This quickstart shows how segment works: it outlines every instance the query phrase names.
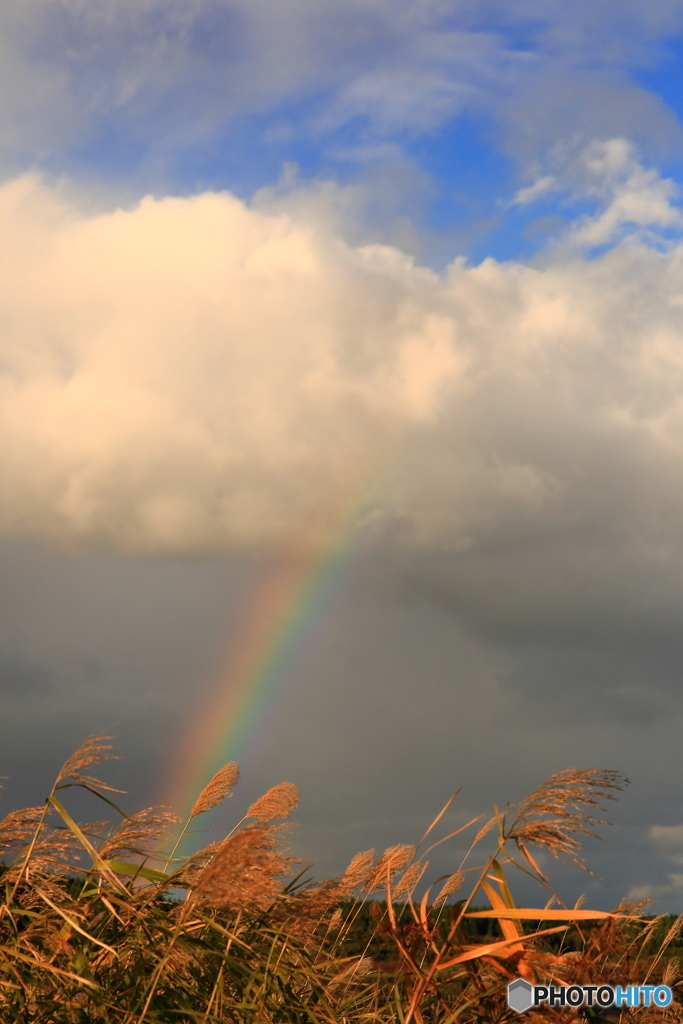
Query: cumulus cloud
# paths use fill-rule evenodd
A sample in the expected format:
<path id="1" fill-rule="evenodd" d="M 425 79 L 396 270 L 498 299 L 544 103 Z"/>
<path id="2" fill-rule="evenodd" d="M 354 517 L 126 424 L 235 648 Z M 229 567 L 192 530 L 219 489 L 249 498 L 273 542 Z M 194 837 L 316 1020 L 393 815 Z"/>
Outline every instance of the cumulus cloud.
<path id="1" fill-rule="evenodd" d="M 35 176 L 23 176 L 0 189 L 2 363 L 0 369 L 0 523 L 5 533 L 28 532 L 70 542 L 93 539 L 129 551 L 191 551 L 322 542 L 343 518 L 357 513 L 379 537 L 428 551 L 477 552 L 543 545 L 570 552 L 584 544 L 659 560 L 680 551 L 683 449 L 682 246 L 654 247 L 630 235 L 595 260 L 565 253 L 539 267 L 488 260 L 475 267 L 458 260 L 438 276 L 389 246 L 352 246 L 341 241 L 324 221 L 250 208 L 227 193 L 143 201 L 133 208 L 94 216 L 78 213 Z M 659 225 L 666 196 L 657 182 L 629 166 L 616 182 L 636 180 L 660 197 L 652 209 Z"/>
<path id="2" fill-rule="evenodd" d="M 30 176 L 5 185 L 0 194 L 0 220 L 3 225 L 3 312 L 2 435 L 9 441 L 3 457 L 2 516 L 5 529 L 23 528 L 57 534 L 110 537 L 115 543 L 189 547 L 271 540 L 325 527 L 377 467 L 405 425 L 429 422 L 437 410 L 441 391 L 457 386 L 467 358 L 452 342 L 453 321 L 438 302 L 439 279 L 395 250 L 374 246 L 355 251 L 286 217 L 255 213 L 227 194 L 143 202 L 132 211 L 83 218 L 61 207 L 55 195 Z"/>
<path id="3" fill-rule="evenodd" d="M 632 225 L 662 229 L 679 228 L 683 225 L 683 217 L 679 209 L 672 205 L 672 200 L 678 197 L 679 190 L 673 181 L 662 179 L 656 170 L 644 170 L 634 158 L 631 148 L 625 140 L 620 139 L 598 146 L 590 147 L 585 156 L 586 168 L 590 175 L 600 183 L 596 190 L 599 195 L 604 193 L 605 187 L 613 193 L 610 203 L 600 216 L 579 227 L 575 234 L 577 241 L 593 246 L 611 242 L 621 227 L 625 225 Z"/>
<path id="4" fill-rule="evenodd" d="M 665 826 L 655 825 L 650 828 L 650 839 L 656 850 L 661 853 L 672 856 L 680 860 L 683 855 L 683 826 L 679 825 L 671 826 Z"/>
<path id="5" fill-rule="evenodd" d="M 649 844 L 659 856 L 666 860 L 679 864 L 683 863 L 683 826 L 679 825 L 668 826 L 652 825 L 648 831 Z M 658 884 L 653 882 L 641 884 L 631 887 L 628 893 L 628 899 L 644 899 L 651 900 L 665 898 L 670 902 L 672 897 L 680 897 L 683 892 L 683 874 L 679 872 L 666 872 L 666 881 Z"/>

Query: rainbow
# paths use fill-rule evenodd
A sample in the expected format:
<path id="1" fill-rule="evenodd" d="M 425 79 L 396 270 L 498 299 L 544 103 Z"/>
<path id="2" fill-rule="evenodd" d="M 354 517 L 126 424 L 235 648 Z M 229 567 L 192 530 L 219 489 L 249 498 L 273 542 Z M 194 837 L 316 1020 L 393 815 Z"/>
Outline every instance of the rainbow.
<path id="1" fill-rule="evenodd" d="M 325 545 L 315 544 L 279 559 L 254 589 L 237 633 L 237 643 L 228 653 L 222 670 L 187 727 L 171 768 L 169 784 L 162 802 L 186 818 L 193 801 L 215 772 L 228 760 L 241 760 L 247 748 L 253 755 L 260 733 L 267 731 L 288 691 L 288 684 L 298 676 L 344 595 L 350 567 L 359 550 L 356 514 L 346 514 L 343 525 Z"/>

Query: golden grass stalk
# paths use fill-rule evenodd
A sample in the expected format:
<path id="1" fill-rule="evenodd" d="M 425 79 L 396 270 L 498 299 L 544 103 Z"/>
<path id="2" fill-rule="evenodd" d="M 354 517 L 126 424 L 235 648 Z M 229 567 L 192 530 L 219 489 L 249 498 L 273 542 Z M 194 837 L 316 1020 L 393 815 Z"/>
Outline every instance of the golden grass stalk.
<path id="1" fill-rule="evenodd" d="M 656 957 L 651 965 L 645 980 L 647 982 L 650 976 L 660 961 L 666 949 L 680 934 L 683 927 L 683 914 L 676 917 L 669 929 L 661 944 Z"/>
<path id="2" fill-rule="evenodd" d="M 271 787 L 263 796 L 250 805 L 246 813 L 229 832 L 225 839 L 230 838 L 248 818 L 252 817 L 262 822 L 272 821 L 281 818 L 286 818 L 297 805 L 300 798 L 300 792 L 297 786 L 288 782 L 284 782 Z M 187 824 L 174 848 L 174 853 L 187 828 Z M 170 857 L 166 867 L 172 859 Z"/>
<path id="3" fill-rule="evenodd" d="M 409 864 L 415 854 L 415 846 L 400 844 L 399 845 L 387 848 L 377 862 L 375 866 L 363 884 L 361 891 L 369 893 L 385 885 L 393 880 L 394 876 Z"/>
<path id="4" fill-rule="evenodd" d="M 473 839 L 471 848 L 481 841 L 492 829 L 498 820 L 498 816 L 494 816 L 485 823 Z"/>
<path id="5" fill-rule="evenodd" d="M 45 811 L 44 807 L 39 806 L 20 809 L 10 812 L 0 823 L 0 859 L 5 860 L 9 854 L 13 859 L 17 851 L 28 843 Z"/>
<path id="6" fill-rule="evenodd" d="M 227 798 L 232 796 L 232 791 L 239 780 L 239 763 L 232 761 L 222 766 L 200 793 L 192 807 L 190 814 L 173 847 L 164 867 L 164 872 L 167 872 L 193 818 L 218 806 Z"/>
<path id="7" fill-rule="evenodd" d="M 408 950 L 399 947 L 408 969 L 413 974 L 414 984 L 403 1024 L 420 1021 L 422 1000 L 435 983 L 436 977 L 450 968 L 481 957 L 509 956 L 539 936 L 552 933 L 552 929 L 540 929 L 533 935 L 524 935 L 516 922 L 526 918 L 542 921 L 544 917 L 574 921 L 598 918 L 614 921 L 623 915 L 584 911 L 543 911 L 515 908 L 499 859 L 505 853 L 507 841 L 515 841 L 540 883 L 549 888 L 547 881 L 526 849 L 526 843 L 535 843 L 549 849 L 554 856 L 565 855 L 582 867 L 586 867 L 577 855 L 582 843 L 576 836 L 596 836 L 592 826 L 606 822 L 595 814 L 603 810 L 601 800 L 614 798 L 610 790 L 622 790 L 629 780 L 612 770 L 585 770 L 569 769 L 552 776 L 520 804 L 510 826 L 506 827 L 505 817 L 498 814 L 488 824 L 499 822 L 498 846 L 480 872 L 472 890 L 453 921 L 445 942 L 434 957 L 426 972 L 416 965 Z M 450 946 L 478 891 L 484 889 L 494 910 L 481 915 L 497 918 L 505 937 L 502 941 L 451 956 Z M 517 965 L 518 972 L 530 977 L 534 974 L 523 954 Z M 489 871 L 501 882 L 501 896 L 497 895 L 488 882 Z M 420 921 L 424 930 L 428 932 L 425 893 L 420 910 Z"/>
<path id="8" fill-rule="evenodd" d="M 249 806 L 245 818 L 251 817 L 264 822 L 288 817 L 298 804 L 300 797 L 300 792 L 297 786 L 288 782 L 284 782 L 272 787 L 260 798 Z"/>
<path id="9" fill-rule="evenodd" d="M 259 824 L 254 824 L 227 838 L 219 846 L 201 873 L 190 899 L 197 902 L 214 906 L 227 906 L 234 909 L 267 908 L 282 891 L 282 877 L 289 872 L 294 861 L 283 856 L 279 848 L 274 831 Z"/>
<path id="10" fill-rule="evenodd" d="M 111 736 L 100 735 L 88 738 L 67 760 L 62 767 L 58 776 L 55 788 L 60 789 L 64 780 L 70 778 L 75 783 L 85 787 L 114 792 L 124 792 L 111 786 L 92 776 L 84 774 L 84 770 L 94 764 L 106 759 L 113 759 L 117 756 L 108 752 L 113 748 L 107 741 L 112 740 Z"/>
<path id="11" fill-rule="evenodd" d="M 681 963 L 679 959 L 675 958 L 671 958 L 666 965 L 661 982 L 666 985 L 672 986 L 681 973 Z"/>
<path id="12" fill-rule="evenodd" d="M 457 871 L 450 876 L 444 884 L 436 897 L 434 901 L 434 905 L 441 903 L 449 897 L 459 891 L 465 881 L 465 876 L 463 872 Z"/>
<path id="13" fill-rule="evenodd" d="M 180 820 L 177 815 L 162 808 L 152 807 L 126 818 L 121 824 L 107 839 L 99 852 L 102 859 L 126 856 L 143 857 L 148 855 L 149 844 L 158 844 L 166 835 L 170 827 Z"/>
<path id="14" fill-rule="evenodd" d="M 410 865 L 396 884 L 393 892 L 394 898 L 398 899 L 404 896 L 411 896 L 415 888 L 427 870 L 429 862 L 417 861 Z"/>
<path id="15" fill-rule="evenodd" d="M 222 766 L 201 792 L 194 804 L 190 813 L 190 819 L 217 807 L 227 798 L 232 797 L 232 791 L 239 780 L 240 774 L 239 765 L 236 761 L 231 761 Z"/>
<path id="16" fill-rule="evenodd" d="M 564 857 L 585 867 L 583 860 L 577 856 L 582 843 L 577 836 L 599 838 L 593 829 L 594 825 L 607 823 L 602 817 L 596 817 L 596 813 L 603 812 L 602 801 L 615 799 L 611 791 L 622 790 L 629 781 L 618 772 L 607 770 L 578 770 L 573 768 L 556 773 L 518 805 L 511 827 L 505 831 L 507 838 L 524 844 L 529 843 L 546 848 L 555 858 Z"/>
<path id="17" fill-rule="evenodd" d="M 375 849 L 371 849 L 357 853 L 352 859 L 347 868 L 341 880 L 341 887 L 343 892 L 347 894 L 364 884 L 373 868 L 375 857 Z"/>
<path id="18" fill-rule="evenodd" d="M 340 907 L 337 907 L 330 918 L 328 926 L 328 932 L 332 933 L 338 930 L 342 923 L 342 912 Z"/>
<path id="19" fill-rule="evenodd" d="M 35 823 L 32 837 L 18 871 L 16 872 L 10 897 L 6 904 L 0 905 L 0 921 L 4 915 L 8 906 L 12 903 L 38 844 L 45 820 L 57 790 L 73 785 L 79 785 L 93 792 L 112 806 L 115 806 L 101 791 L 122 792 L 91 776 L 83 774 L 83 770 L 93 764 L 113 756 L 108 753 L 112 747 L 107 741 L 112 737 L 100 735 L 88 738 L 64 763 L 54 783 L 40 815 Z M 63 781 L 68 778 L 72 779 L 71 784 Z"/>

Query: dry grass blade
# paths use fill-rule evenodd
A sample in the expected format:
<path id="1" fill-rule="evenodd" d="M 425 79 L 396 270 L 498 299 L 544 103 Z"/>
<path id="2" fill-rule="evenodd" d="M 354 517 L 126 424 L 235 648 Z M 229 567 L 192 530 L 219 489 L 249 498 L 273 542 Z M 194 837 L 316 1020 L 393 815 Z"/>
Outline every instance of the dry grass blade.
<path id="1" fill-rule="evenodd" d="M 64 910 L 51 900 L 49 894 L 36 886 L 35 891 L 40 898 L 53 910 L 72 928 L 91 942 L 103 948 L 112 954 L 115 958 L 119 958 L 116 950 L 92 935 L 82 928 L 72 915 L 67 914 Z"/>
<path id="2" fill-rule="evenodd" d="M 449 799 L 437 815 L 430 824 L 417 845 L 418 850 L 427 837 L 437 825 L 461 791 L 459 788 Z"/>
<path id="3" fill-rule="evenodd" d="M 281 818 L 286 818 L 297 805 L 300 798 L 300 792 L 297 786 L 287 781 L 271 788 L 258 800 L 251 804 L 245 817 L 252 817 L 262 821 L 269 821 Z"/>
<path id="4" fill-rule="evenodd" d="M 17 950 L 4 946 L 0 946 L 0 953 L 5 955 L 9 963 L 13 959 L 24 962 L 37 971 L 46 971 L 60 977 L 67 978 L 96 992 L 99 988 L 95 983 L 80 975 L 70 971 L 60 969 L 46 961 L 38 959 L 34 956 L 28 955 Z"/>
<path id="5" fill-rule="evenodd" d="M 545 783 L 519 804 L 511 827 L 507 833 L 506 838 L 547 848 L 554 857 L 565 857 L 585 867 L 578 855 L 581 843 L 577 836 L 598 838 L 592 826 L 608 823 L 596 814 L 604 811 L 601 801 L 615 798 L 610 791 L 623 789 L 629 781 L 619 773 L 609 770 L 585 770 L 569 769 L 552 775 Z"/>
<path id="6" fill-rule="evenodd" d="M 232 791 L 239 780 L 240 774 L 238 762 L 232 761 L 222 766 L 199 795 L 192 808 L 190 818 L 206 812 L 220 805 L 224 800 L 232 795 Z"/>
<path id="7" fill-rule="evenodd" d="M 613 912 L 591 910 L 562 908 L 558 909 L 527 908 L 507 907 L 503 906 L 494 909 L 468 912 L 463 916 L 469 918 L 494 919 L 501 921 L 538 920 L 560 920 L 565 921 L 627 919 L 627 915 L 618 915 Z M 630 915 L 632 920 L 639 920 L 636 916 Z M 487 888 L 487 893 L 491 893 L 491 889 Z"/>

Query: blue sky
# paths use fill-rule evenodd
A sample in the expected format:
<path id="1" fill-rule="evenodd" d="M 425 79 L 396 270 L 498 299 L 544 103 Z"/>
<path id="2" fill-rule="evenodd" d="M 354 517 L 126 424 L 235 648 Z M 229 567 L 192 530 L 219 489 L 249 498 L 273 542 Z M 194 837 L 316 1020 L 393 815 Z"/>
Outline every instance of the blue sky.
<path id="1" fill-rule="evenodd" d="M 683 649 L 683 209 L 683 11 L 678 0 L 459 2 L 417 0 L 6 0 L 0 11 L 0 603 L 0 727 L 12 802 L 42 800 L 40 777 L 88 733 L 118 722 L 131 799 L 154 800 L 172 749 L 212 677 L 257 580 L 288 553 L 324 549 L 351 507 L 362 553 L 332 625 L 294 682 L 262 758 L 250 760 L 252 790 L 289 777 L 309 793 L 300 810 L 320 873 L 335 873 L 359 847 L 409 841 L 456 785 L 464 785 L 462 816 L 524 793 L 544 777 L 571 765 L 620 769 L 634 780 L 613 832 L 630 850 L 614 867 L 616 839 L 600 853 L 590 897 L 606 905 L 626 895 L 653 897 L 661 910 L 683 906 L 683 808 L 678 787 Z"/>
<path id="2" fill-rule="evenodd" d="M 283 165 L 296 165 L 302 182 L 330 181 L 367 187 L 369 207 L 380 201 L 373 228 L 390 236 L 397 218 L 409 215 L 419 234 L 429 233 L 428 256 L 441 265 L 454 257 L 528 258 L 557 226 L 548 217 L 572 218 L 578 205 L 560 193 L 538 208 L 511 211 L 508 204 L 521 184 L 534 176 L 562 147 L 621 136 L 631 139 L 646 161 L 673 175 L 682 167 L 679 58 L 683 25 L 676 3 L 601 5 L 399 3 L 288 4 L 276 9 L 269 3 L 130 4 L 101 2 L 88 7 L 64 2 L 4 5 L 5 84 L 1 123 L 6 174 L 36 168 L 130 202 L 146 193 L 191 194 L 203 189 L 229 190 L 245 199 L 281 178 Z"/>

